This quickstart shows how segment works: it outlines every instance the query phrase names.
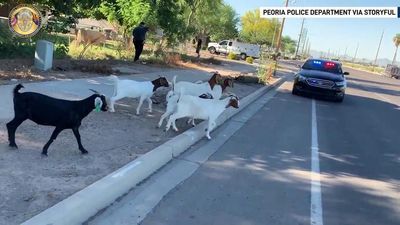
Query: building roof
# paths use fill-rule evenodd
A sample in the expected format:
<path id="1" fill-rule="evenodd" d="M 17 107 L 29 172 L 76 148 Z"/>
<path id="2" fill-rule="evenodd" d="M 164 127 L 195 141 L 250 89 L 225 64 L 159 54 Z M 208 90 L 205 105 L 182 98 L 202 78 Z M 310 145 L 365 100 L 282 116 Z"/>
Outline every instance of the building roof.
<path id="1" fill-rule="evenodd" d="M 106 20 L 99 20 L 87 18 L 82 18 L 84 19 L 78 19 L 77 29 L 78 28 L 86 28 L 95 27 L 100 28 L 104 30 L 111 30 L 116 31 L 115 27 L 113 27 L 111 23 L 110 23 Z"/>

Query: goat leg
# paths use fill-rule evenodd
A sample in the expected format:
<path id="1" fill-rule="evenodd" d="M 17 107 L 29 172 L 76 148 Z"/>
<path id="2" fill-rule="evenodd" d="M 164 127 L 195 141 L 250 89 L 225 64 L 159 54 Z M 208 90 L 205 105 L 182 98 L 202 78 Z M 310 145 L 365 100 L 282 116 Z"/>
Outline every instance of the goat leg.
<path id="1" fill-rule="evenodd" d="M 209 119 L 208 124 L 208 128 L 206 130 L 206 136 L 210 141 L 211 139 L 210 133 L 216 125 L 214 121 L 212 123 Z"/>
<path id="2" fill-rule="evenodd" d="M 148 104 L 148 112 L 151 113 L 152 113 L 152 101 L 150 97 L 147 98 Z"/>
<path id="3" fill-rule="evenodd" d="M 117 95 L 110 98 L 110 108 L 109 106 L 110 110 L 108 111 L 112 112 L 115 112 L 115 110 L 114 106 L 115 102 L 123 98 L 122 96 Z"/>
<path id="4" fill-rule="evenodd" d="M 17 148 L 18 150 L 18 146 L 16 145 L 15 138 L 15 134 L 18 127 L 25 119 L 20 119 L 14 118 L 13 120 L 6 124 L 7 130 L 8 132 L 9 146 L 13 148 Z"/>
<path id="5" fill-rule="evenodd" d="M 144 100 L 145 100 L 145 97 L 141 96 L 139 102 L 138 106 L 136 110 L 136 115 L 139 115 L 140 113 L 140 109 L 142 105 Z"/>
<path id="6" fill-rule="evenodd" d="M 78 143 L 79 150 L 80 150 L 82 154 L 88 154 L 88 152 L 83 146 L 81 142 L 81 137 L 79 131 L 79 127 L 74 127 L 76 128 L 72 128 L 74 134 Z"/>
<path id="7" fill-rule="evenodd" d="M 58 127 L 56 127 L 53 132 L 48 142 L 47 142 L 43 148 L 42 152 L 41 154 L 45 156 L 48 156 L 47 151 L 48 153 L 48 149 L 51 143 L 56 139 L 58 135 L 63 129 Z"/>
<path id="8" fill-rule="evenodd" d="M 162 115 L 160 119 L 158 124 L 158 128 L 160 128 L 161 127 L 163 122 L 166 117 L 170 115 L 170 112 L 167 111 L 163 114 Z"/>

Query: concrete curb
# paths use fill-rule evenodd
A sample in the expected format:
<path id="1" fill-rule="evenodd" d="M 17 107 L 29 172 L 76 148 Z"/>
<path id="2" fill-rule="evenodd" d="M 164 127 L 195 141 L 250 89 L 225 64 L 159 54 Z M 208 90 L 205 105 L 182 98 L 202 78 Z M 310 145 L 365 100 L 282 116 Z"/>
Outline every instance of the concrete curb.
<path id="1" fill-rule="evenodd" d="M 82 224 L 99 211 L 112 203 L 119 197 L 126 193 L 149 176 L 166 164 L 175 157 L 181 154 L 191 146 L 203 138 L 205 134 L 204 130 L 206 126 L 205 121 L 198 125 L 179 135 L 167 142 L 141 156 L 119 169 L 90 185 L 21 224 L 26 225 L 35 225 L 39 224 L 52 225 L 69 225 Z M 241 100 L 239 109 L 228 108 L 217 120 L 217 127 L 236 114 L 243 110 L 243 109 L 262 95 L 276 86 L 283 83 L 284 79 L 280 78 L 270 85 L 259 89 Z"/>

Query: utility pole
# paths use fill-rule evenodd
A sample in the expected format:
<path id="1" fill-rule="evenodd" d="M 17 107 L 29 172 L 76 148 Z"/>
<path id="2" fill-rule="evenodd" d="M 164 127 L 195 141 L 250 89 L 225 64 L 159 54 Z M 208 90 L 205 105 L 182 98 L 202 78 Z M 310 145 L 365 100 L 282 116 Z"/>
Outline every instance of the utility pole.
<path id="1" fill-rule="evenodd" d="M 344 54 L 344 58 L 346 61 L 346 57 L 348 46 L 346 46 Z"/>
<path id="2" fill-rule="evenodd" d="M 381 45 L 382 39 L 383 39 L 384 31 L 383 29 L 381 36 L 377 51 L 376 56 L 374 62 L 374 63 L 373 67 L 374 65 L 373 69 L 374 69 L 376 64 L 377 64 L 377 60 Z"/>
<path id="3" fill-rule="evenodd" d="M 275 68 L 274 71 L 273 75 L 275 78 L 276 74 L 277 67 L 278 61 L 278 55 L 281 44 L 282 33 L 283 31 L 285 21 L 285 17 L 283 17 L 280 29 L 279 34 L 277 41 L 277 45 L 275 51 L 275 58 L 274 56 L 275 60 L 274 67 Z M 289 0 L 286 0 L 285 5 L 285 7 L 288 7 Z"/>
<path id="4" fill-rule="evenodd" d="M 309 45 L 309 39 L 307 36 L 307 38 L 304 49 L 303 53 L 303 57 L 306 57 L 307 55 L 307 53 Z"/>
<path id="5" fill-rule="evenodd" d="M 281 46 L 281 42 L 282 34 L 284 26 L 285 21 L 285 17 L 283 17 L 279 33 L 277 41 L 276 51 L 275 49 L 275 51 L 277 55 Z M 285 7 L 288 7 L 289 0 L 286 0 L 285 5 Z"/>
<path id="6" fill-rule="evenodd" d="M 303 56 L 304 56 L 304 52 L 305 52 L 307 46 L 306 46 L 308 41 L 308 37 L 307 36 L 302 47 L 302 51 L 301 51 Z"/>
<path id="7" fill-rule="evenodd" d="M 354 60 L 355 61 L 358 50 L 359 46 L 359 43 L 357 43 L 357 47 L 355 53 L 355 54 L 352 61 L 354 64 Z"/>
<path id="8" fill-rule="evenodd" d="M 276 33 L 276 32 L 278 25 L 277 27 L 278 21 L 276 21 L 274 30 L 273 37 L 271 44 L 271 48 L 275 47 L 274 46 L 274 44 Z"/>
<path id="9" fill-rule="evenodd" d="M 302 37 L 303 31 L 303 29 L 305 18 L 303 18 L 301 27 L 301 31 L 300 32 L 298 41 L 295 53 L 295 58 L 298 54 L 299 46 L 300 46 L 300 42 Z"/>

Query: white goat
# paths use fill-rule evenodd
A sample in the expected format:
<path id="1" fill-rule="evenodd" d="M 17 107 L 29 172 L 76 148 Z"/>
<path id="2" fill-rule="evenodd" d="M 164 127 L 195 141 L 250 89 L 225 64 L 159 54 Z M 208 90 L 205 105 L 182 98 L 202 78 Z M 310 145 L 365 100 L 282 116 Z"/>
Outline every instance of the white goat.
<path id="1" fill-rule="evenodd" d="M 215 92 L 218 93 L 221 88 L 217 88 L 217 90 L 213 92 L 214 88 L 216 87 L 218 82 L 221 77 L 220 73 L 215 72 L 208 82 L 203 82 L 199 81 L 195 83 L 185 81 L 181 81 L 177 83 L 176 80 L 177 76 L 173 77 L 172 87 L 172 91 L 169 91 L 166 96 L 167 107 L 165 113 L 161 117 L 158 124 L 158 127 L 161 127 L 164 119 L 170 115 L 175 111 L 178 98 L 178 96 L 181 94 L 197 96 L 197 97 L 205 94 L 211 94 Z M 193 119 L 189 119 L 188 122 L 189 124 L 191 122 L 194 127 L 195 123 Z M 212 98 L 218 97 L 218 95 Z"/>
<path id="2" fill-rule="evenodd" d="M 164 120 L 164 119 L 170 115 L 175 111 L 178 99 L 179 99 L 179 95 L 174 94 L 174 93 L 172 90 L 168 92 L 166 96 L 167 107 L 165 112 L 161 117 L 158 124 L 158 128 L 160 128 L 161 127 Z M 194 123 L 193 121 L 192 123 Z"/>
<path id="3" fill-rule="evenodd" d="M 221 75 L 217 73 L 214 73 L 212 77 L 210 78 L 208 82 L 200 83 L 195 83 L 184 81 L 176 82 L 176 77 L 178 76 L 174 76 L 173 81 L 173 90 L 175 94 L 182 94 L 186 95 L 199 96 L 205 93 L 210 93 L 211 91 L 214 87 L 221 79 Z"/>
<path id="4" fill-rule="evenodd" d="M 111 75 L 110 77 L 114 83 L 114 92 L 113 97 L 110 98 L 110 111 L 115 113 L 114 104 L 115 102 L 125 97 L 136 98 L 140 97 L 139 104 L 136 110 L 136 114 L 139 115 L 140 109 L 145 99 L 148 101 L 149 107 L 149 112 L 152 112 L 152 102 L 151 97 L 156 90 L 160 87 L 169 87 L 168 80 L 164 77 L 160 77 L 152 81 L 145 81 L 123 80 L 119 80 L 117 76 Z"/>
<path id="5" fill-rule="evenodd" d="M 204 99 L 194 96 L 185 95 L 181 95 L 178 100 L 175 112 L 170 116 L 168 121 L 166 127 L 165 131 L 168 131 L 172 124 L 174 130 L 178 132 L 178 130 L 175 124 L 175 120 L 180 118 L 187 117 L 197 119 L 208 120 L 208 127 L 206 130 L 206 137 L 211 140 L 210 133 L 216 125 L 216 120 L 223 111 L 227 108 L 231 106 L 235 108 L 239 108 L 239 101 L 237 97 L 233 95 L 227 98 L 221 100 L 213 99 Z"/>
<path id="6" fill-rule="evenodd" d="M 228 78 L 223 81 L 223 82 L 222 86 L 217 84 L 215 84 L 213 89 L 212 89 L 210 93 L 204 93 L 198 96 L 198 97 L 208 99 L 220 99 L 222 96 L 224 92 L 227 87 L 233 87 L 233 80 L 232 78 Z M 171 91 L 166 95 L 167 108 L 165 112 L 161 117 L 159 121 L 158 126 L 160 128 L 165 118 L 172 114 L 175 111 L 177 103 L 178 97 L 179 99 L 178 94 L 174 94 L 174 93 L 175 92 Z M 193 118 L 189 118 L 187 122 L 187 124 L 192 124 L 192 126 L 196 126 L 195 121 Z"/>

